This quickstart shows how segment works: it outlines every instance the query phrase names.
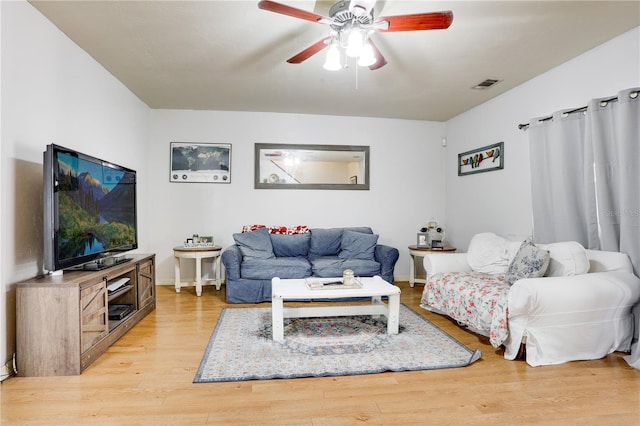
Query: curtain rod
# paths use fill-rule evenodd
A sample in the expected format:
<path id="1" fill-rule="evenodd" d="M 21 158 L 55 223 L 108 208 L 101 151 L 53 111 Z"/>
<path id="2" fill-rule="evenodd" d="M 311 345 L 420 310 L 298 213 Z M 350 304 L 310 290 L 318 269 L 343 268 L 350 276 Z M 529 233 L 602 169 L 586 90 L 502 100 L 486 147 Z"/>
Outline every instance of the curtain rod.
<path id="1" fill-rule="evenodd" d="M 561 115 L 566 116 L 574 113 L 586 111 L 588 108 L 588 106 L 584 106 L 575 109 L 563 112 Z M 605 106 L 607 103 L 612 102 L 618 101 L 618 97 L 616 96 L 611 98 L 600 101 L 601 106 Z M 517 129 L 523 130 L 527 130 L 530 124 L 526 123 L 527 124 L 519 124 Z M 553 115 L 545 117 L 538 120 L 538 122 L 542 122 L 547 121 L 553 119 Z"/>

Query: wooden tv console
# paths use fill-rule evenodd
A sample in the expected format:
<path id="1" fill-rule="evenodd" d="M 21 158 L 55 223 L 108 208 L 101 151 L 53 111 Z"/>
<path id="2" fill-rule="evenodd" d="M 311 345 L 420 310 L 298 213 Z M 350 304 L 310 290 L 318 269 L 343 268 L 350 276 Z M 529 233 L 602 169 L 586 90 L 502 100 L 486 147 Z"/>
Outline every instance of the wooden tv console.
<path id="1" fill-rule="evenodd" d="M 16 336 L 17 340 L 16 359 L 19 376 L 31 376 L 78 375 L 137 323 L 154 310 L 156 305 L 155 272 L 155 254 L 127 255 L 130 260 L 102 270 L 92 271 L 82 270 L 65 272 L 61 275 L 49 275 L 27 280 L 16 285 Z M 109 309 L 111 305 L 130 305 L 130 312 L 120 320 L 109 320 Z M 122 285 L 116 291 L 108 291 L 108 284 Z"/>

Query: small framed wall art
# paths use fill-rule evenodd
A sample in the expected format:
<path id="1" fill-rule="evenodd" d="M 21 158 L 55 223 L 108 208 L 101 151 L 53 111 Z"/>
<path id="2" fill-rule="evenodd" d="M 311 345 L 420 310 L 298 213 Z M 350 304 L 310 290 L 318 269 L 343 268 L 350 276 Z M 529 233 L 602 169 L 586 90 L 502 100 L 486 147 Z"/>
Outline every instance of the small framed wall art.
<path id="1" fill-rule="evenodd" d="M 500 142 L 498 143 L 458 154 L 458 176 L 460 176 L 497 170 L 504 168 L 504 142 Z"/>
<path id="2" fill-rule="evenodd" d="M 171 142 L 170 146 L 171 150 L 170 155 L 171 159 L 170 182 L 201 183 L 231 183 L 231 144 L 216 144 L 184 142 Z"/>

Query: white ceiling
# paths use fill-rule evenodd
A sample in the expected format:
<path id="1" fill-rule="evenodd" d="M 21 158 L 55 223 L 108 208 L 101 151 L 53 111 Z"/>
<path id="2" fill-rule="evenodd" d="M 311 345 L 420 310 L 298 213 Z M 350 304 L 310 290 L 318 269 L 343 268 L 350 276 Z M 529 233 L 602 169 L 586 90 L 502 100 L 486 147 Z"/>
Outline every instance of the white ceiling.
<path id="1" fill-rule="evenodd" d="M 614 37 L 640 25 L 640 1 L 419 1 L 379 0 L 375 14 L 394 15 L 450 10 L 454 13 L 453 23 L 448 30 L 378 33 L 373 37 L 389 63 L 377 71 L 356 67 L 336 72 L 322 69 L 325 53 L 321 52 L 301 64 L 287 64 L 286 60 L 328 34 L 327 26 L 259 9 L 256 1 L 48 1 L 29 2 L 152 108 L 276 112 L 378 117 L 444 121 L 492 98 Z M 277 0 L 287 5 L 325 15 L 333 2 Z M 482 91 L 470 88 L 488 78 L 503 80 L 492 88 Z"/>

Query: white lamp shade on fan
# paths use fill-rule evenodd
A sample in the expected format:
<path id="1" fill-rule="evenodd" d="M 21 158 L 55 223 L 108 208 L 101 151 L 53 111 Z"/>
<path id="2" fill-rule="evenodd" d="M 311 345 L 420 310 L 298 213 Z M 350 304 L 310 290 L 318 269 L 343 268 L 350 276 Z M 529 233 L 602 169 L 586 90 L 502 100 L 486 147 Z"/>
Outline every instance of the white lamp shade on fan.
<path id="1" fill-rule="evenodd" d="M 362 33 L 359 28 L 355 27 L 349 33 L 347 40 L 347 47 L 345 52 L 347 56 L 356 58 L 360 56 L 362 52 L 364 45 L 364 38 Z"/>
<path id="2" fill-rule="evenodd" d="M 328 50 L 326 60 L 323 66 L 324 69 L 332 71 L 336 71 L 341 69 L 342 65 L 340 59 L 340 52 L 338 48 L 335 44 L 332 44 Z"/>
<path id="3" fill-rule="evenodd" d="M 373 65 L 376 61 L 371 44 L 367 43 L 366 43 L 363 48 L 362 52 L 358 60 L 358 65 L 361 66 L 369 66 Z"/>

